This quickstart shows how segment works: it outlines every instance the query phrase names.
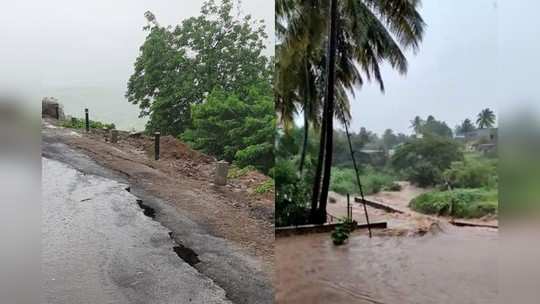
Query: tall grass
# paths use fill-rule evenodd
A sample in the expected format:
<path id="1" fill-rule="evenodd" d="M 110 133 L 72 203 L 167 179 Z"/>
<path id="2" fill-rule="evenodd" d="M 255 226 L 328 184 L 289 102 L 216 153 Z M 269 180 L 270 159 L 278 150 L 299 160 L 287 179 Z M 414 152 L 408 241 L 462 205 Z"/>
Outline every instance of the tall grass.
<path id="1" fill-rule="evenodd" d="M 377 171 L 370 167 L 366 167 L 360 174 L 361 183 L 365 194 L 371 194 L 379 192 L 384 188 L 391 188 L 396 178 L 390 173 L 383 171 Z M 356 194 L 360 193 L 357 183 L 355 172 L 353 169 L 347 168 L 336 168 L 332 168 L 330 190 L 344 195 L 348 193 L 352 194 Z"/>
<path id="2" fill-rule="evenodd" d="M 477 218 L 489 215 L 496 215 L 498 211 L 498 191 L 495 189 L 486 189 L 481 188 L 477 189 L 458 189 L 447 191 L 434 191 L 422 194 L 411 201 L 409 205 L 412 209 L 425 214 L 446 215 L 462 218 Z"/>

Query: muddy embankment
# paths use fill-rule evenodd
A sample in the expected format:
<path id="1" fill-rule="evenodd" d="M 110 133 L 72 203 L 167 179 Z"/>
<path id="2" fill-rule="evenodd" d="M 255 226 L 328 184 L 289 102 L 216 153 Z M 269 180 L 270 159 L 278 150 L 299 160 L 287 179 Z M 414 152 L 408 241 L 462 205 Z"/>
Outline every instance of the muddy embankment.
<path id="1" fill-rule="evenodd" d="M 174 251 L 204 274 L 211 278 L 227 292 L 227 297 L 236 303 L 273 303 L 273 291 L 271 282 L 274 250 L 274 208 L 273 193 L 258 194 L 253 190 L 268 178 L 258 172 L 250 172 L 243 176 L 229 181 L 226 186 L 218 186 L 213 183 L 214 159 L 191 149 L 186 145 L 171 137 L 161 137 L 160 161 L 155 161 L 153 155 L 153 139 L 142 134 L 119 133 L 119 140 L 115 143 L 110 142 L 109 131 L 92 129 L 90 133 L 58 127 L 57 120 L 45 119 L 42 128 L 43 140 L 42 155 L 71 165 L 83 172 L 91 174 L 105 174 L 130 185 L 130 191 L 140 199 L 140 206 L 145 212 L 172 232 L 171 236 L 179 245 Z"/>

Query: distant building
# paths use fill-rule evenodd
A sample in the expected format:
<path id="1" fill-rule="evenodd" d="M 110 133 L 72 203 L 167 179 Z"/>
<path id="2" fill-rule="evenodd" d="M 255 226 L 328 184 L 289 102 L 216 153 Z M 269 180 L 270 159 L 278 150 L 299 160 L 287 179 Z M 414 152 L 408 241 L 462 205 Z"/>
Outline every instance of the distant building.
<path id="1" fill-rule="evenodd" d="M 465 133 L 459 140 L 464 140 L 467 150 L 472 151 L 476 151 L 481 152 L 485 154 L 490 153 L 496 153 L 498 140 L 498 128 L 486 128 L 482 129 L 478 129 L 470 132 Z"/>
<path id="2" fill-rule="evenodd" d="M 497 142 L 498 128 L 485 128 L 483 129 L 477 129 L 473 131 L 467 132 L 464 135 L 465 139 L 467 142 L 474 141 L 479 141 Z"/>

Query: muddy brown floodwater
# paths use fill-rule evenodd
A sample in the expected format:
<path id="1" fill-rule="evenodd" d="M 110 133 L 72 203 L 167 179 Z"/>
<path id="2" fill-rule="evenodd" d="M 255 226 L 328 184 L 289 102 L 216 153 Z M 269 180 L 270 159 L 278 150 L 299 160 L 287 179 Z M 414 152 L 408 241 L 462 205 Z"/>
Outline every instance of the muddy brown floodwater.
<path id="1" fill-rule="evenodd" d="M 315 234 L 277 238 L 275 247 L 276 253 L 276 270 L 275 275 L 276 303 L 388 303 L 392 304 L 425 303 L 496 303 L 497 291 L 497 230 L 481 228 L 459 228 L 448 225 L 440 232 L 419 237 L 399 237 L 379 236 L 369 239 L 363 232 L 355 232 L 346 245 L 337 247 L 332 244 L 329 234 Z"/>

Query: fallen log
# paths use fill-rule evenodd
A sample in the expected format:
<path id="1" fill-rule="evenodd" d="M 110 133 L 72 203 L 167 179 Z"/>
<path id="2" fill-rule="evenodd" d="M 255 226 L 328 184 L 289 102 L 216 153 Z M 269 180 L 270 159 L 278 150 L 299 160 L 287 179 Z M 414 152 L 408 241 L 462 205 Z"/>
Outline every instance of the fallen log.
<path id="1" fill-rule="evenodd" d="M 390 205 L 379 202 L 372 201 L 368 200 L 364 200 L 366 205 L 367 205 L 374 208 L 383 210 L 387 212 L 394 213 L 398 213 L 402 214 L 406 212 Z M 354 200 L 358 203 L 363 203 L 362 199 L 355 196 Z"/>
<path id="2" fill-rule="evenodd" d="M 489 224 L 483 223 L 479 223 L 461 220 L 455 220 L 453 219 L 448 222 L 451 224 L 457 226 L 464 227 L 462 226 L 471 227 L 480 227 L 489 228 L 498 229 L 498 225 Z"/>

